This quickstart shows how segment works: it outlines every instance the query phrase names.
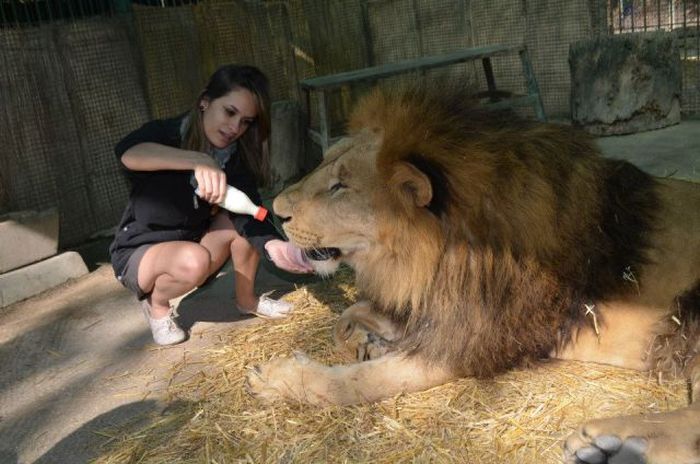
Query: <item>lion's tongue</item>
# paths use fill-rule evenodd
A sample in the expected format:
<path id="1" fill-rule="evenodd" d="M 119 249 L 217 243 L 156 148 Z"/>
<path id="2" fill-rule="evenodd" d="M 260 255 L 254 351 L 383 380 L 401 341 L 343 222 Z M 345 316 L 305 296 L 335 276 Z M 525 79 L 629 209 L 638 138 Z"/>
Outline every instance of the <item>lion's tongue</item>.
<path id="1" fill-rule="evenodd" d="M 338 248 L 314 248 L 310 249 L 305 249 L 304 252 L 307 257 L 312 260 L 317 261 L 323 261 L 339 257 L 341 253 Z"/>

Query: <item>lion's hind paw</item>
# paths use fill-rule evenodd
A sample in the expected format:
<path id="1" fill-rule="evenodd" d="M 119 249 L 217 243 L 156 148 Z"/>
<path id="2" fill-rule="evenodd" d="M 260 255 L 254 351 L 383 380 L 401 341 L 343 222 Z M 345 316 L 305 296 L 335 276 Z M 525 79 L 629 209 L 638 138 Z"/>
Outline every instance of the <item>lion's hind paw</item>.
<path id="1" fill-rule="evenodd" d="M 696 464 L 700 462 L 700 410 L 695 405 L 663 413 L 614 417 L 589 421 L 568 437 L 565 446 L 564 455 L 566 463 L 579 463 L 583 464 L 606 463 Z"/>
<path id="2" fill-rule="evenodd" d="M 565 447 L 565 463 L 570 464 L 629 464 L 646 463 L 646 451 L 648 444 L 646 439 L 639 437 L 630 437 L 624 440 L 615 435 L 601 435 L 592 440 L 584 436 L 584 433 L 574 433 L 567 439 Z"/>

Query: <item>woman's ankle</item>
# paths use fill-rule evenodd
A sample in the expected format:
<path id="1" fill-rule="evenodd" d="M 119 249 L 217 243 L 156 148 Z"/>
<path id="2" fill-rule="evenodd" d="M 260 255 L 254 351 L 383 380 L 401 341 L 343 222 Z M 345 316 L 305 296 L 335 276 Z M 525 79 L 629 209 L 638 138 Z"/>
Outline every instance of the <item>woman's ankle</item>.
<path id="1" fill-rule="evenodd" d="M 154 319 L 160 319 L 164 318 L 168 316 L 170 312 L 170 308 L 169 304 L 164 305 L 152 302 L 153 301 L 146 300 L 148 304 L 149 308 L 150 317 Z"/>
<path id="2" fill-rule="evenodd" d="M 253 296 L 253 297 L 240 298 L 236 298 L 234 302 L 236 306 L 240 312 L 248 313 L 255 312 L 257 308 L 259 300 L 257 297 Z"/>

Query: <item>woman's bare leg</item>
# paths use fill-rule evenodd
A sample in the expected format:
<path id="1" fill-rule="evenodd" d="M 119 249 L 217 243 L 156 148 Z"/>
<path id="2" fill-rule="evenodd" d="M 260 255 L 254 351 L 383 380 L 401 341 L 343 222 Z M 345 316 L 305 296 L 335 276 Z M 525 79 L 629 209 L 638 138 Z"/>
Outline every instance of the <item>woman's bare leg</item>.
<path id="1" fill-rule="evenodd" d="M 188 292 L 206 280 L 210 267 L 210 252 L 200 244 L 184 241 L 173 241 L 156 244 L 148 249 L 141 260 L 138 271 L 138 282 L 141 289 L 146 293 L 150 293 L 148 300 L 151 306 L 151 317 L 157 319 L 167 316 L 169 312 L 169 300 Z"/>
<path id="2" fill-rule="evenodd" d="M 255 278 L 260 260 L 260 256 L 258 253 L 247 240 L 242 238 L 233 241 L 231 245 L 231 253 L 233 260 L 233 265 L 235 276 L 235 287 L 236 303 L 242 310 L 250 312 L 255 311 L 258 305 L 258 298 L 255 294 L 254 288 Z"/>
<path id="3" fill-rule="evenodd" d="M 217 271 L 230 256 L 233 261 L 233 267 L 235 279 L 234 283 L 236 302 L 240 308 L 249 312 L 254 311 L 258 304 L 258 298 L 255 294 L 254 285 L 260 259 L 258 251 L 243 237 L 237 233 L 226 212 L 220 212 L 216 216 L 209 231 L 203 237 L 200 244 L 210 251 L 211 261 L 210 274 Z"/>
<path id="4" fill-rule="evenodd" d="M 223 265 L 229 257 L 233 257 L 233 265 L 235 277 L 235 291 L 237 302 L 241 308 L 252 310 L 257 307 L 258 299 L 254 292 L 254 282 L 260 258 L 258 253 L 248 241 L 237 233 L 226 212 L 220 212 L 215 217 L 210 228 L 199 243 L 183 241 L 164 242 L 150 247 L 144 255 L 139 266 L 138 277 L 139 286 L 146 293 L 150 293 L 151 316 L 156 319 L 167 316 L 169 309 L 169 301 L 191 290 L 200 285 Z"/>

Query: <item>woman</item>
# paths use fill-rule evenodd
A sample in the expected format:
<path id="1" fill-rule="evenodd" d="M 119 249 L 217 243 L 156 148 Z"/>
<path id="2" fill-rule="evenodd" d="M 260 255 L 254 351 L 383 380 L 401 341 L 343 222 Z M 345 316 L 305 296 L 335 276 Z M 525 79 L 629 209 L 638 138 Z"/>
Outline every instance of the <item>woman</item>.
<path id="1" fill-rule="evenodd" d="M 269 157 L 266 144 L 270 129 L 268 80 L 258 69 L 250 66 L 226 65 L 216 71 L 188 114 L 172 119 L 151 121 L 122 139 L 114 148 L 131 184 L 130 199 L 110 249 L 112 265 L 119 281 L 138 296 L 152 331 L 155 342 L 162 345 L 177 344 L 186 338 L 185 332 L 175 323 L 169 301 L 199 286 L 220 269 L 230 256 L 233 262 L 236 302 L 239 311 L 271 318 L 285 317 L 293 309 L 289 303 L 254 294 L 254 282 L 261 254 L 265 254 L 277 267 L 292 272 L 311 272 L 310 267 L 299 249 L 280 239 L 270 224 L 258 222 L 250 216 L 233 214 L 214 206 L 224 199 L 227 185 L 232 185 L 247 194 L 257 204 L 261 204 L 257 188 L 269 179 Z"/>

